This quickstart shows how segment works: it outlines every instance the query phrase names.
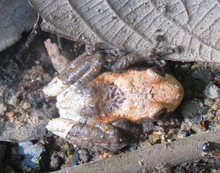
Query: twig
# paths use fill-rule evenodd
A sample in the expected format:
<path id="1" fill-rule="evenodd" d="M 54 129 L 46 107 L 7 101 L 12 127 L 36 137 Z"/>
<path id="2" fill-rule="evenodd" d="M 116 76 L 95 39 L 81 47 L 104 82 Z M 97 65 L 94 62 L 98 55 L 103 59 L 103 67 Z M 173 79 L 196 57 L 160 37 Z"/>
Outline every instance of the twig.
<path id="1" fill-rule="evenodd" d="M 17 54 L 16 52 L 15 58 L 24 65 L 21 59 L 21 57 L 29 47 L 31 43 L 32 43 L 35 38 L 37 34 L 37 33 L 36 31 L 39 26 L 40 22 L 40 16 L 38 13 L 38 16 L 33 28 L 32 32 L 30 34 L 27 38 L 27 39 L 24 44 L 23 44 L 18 52 Z"/>

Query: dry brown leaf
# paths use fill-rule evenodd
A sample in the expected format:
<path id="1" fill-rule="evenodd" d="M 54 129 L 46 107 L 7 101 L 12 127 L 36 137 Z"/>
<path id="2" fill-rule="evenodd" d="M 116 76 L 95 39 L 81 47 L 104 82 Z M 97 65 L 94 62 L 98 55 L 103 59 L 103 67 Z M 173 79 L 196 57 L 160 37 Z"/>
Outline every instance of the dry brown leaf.
<path id="1" fill-rule="evenodd" d="M 47 39 L 44 43 L 45 46 L 47 50 L 48 54 L 55 69 L 60 73 L 66 68 L 69 62 L 68 63 L 68 59 L 65 58 L 65 57 L 61 55 L 58 47 L 57 44 L 53 43 L 52 44 L 50 39 Z"/>
<path id="2" fill-rule="evenodd" d="M 127 51 L 147 51 L 153 47 L 154 37 L 159 34 L 163 34 L 166 38 L 164 47 L 181 46 L 183 51 L 181 54 L 174 54 L 169 57 L 173 60 L 189 61 L 220 62 L 220 3 L 216 0 L 198 0 L 194 1 L 186 0 L 129 0 L 42 0 L 29 0 L 44 19 L 42 26 L 43 30 L 48 31 L 73 40 L 80 41 L 105 48 L 118 48 Z"/>

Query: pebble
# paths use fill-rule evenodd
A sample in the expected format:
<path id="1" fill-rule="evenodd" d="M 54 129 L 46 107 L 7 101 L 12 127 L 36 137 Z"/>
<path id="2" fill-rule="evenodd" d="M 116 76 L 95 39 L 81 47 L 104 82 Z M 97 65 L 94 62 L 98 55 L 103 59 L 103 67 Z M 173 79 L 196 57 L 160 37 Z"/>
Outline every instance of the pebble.
<path id="1" fill-rule="evenodd" d="M 23 109 L 27 109 L 31 107 L 30 103 L 26 102 L 25 101 L 22 107 Z"/>
<path id="2" fill-rule="evenodd" d="M 215 99 L 219 97 L 220 95 L 220 90 L 216 85 L 215 86 L 213 82 L 210 82 L 206 87 L 204 93 L 206 96 L 207 97 L 213 99 Z"/>
<path id="3" fill-rule="evenodd" d="M 200 99 L 196 98 L 194 99 L 193 99 L 189 102 L 184 103 L 182 107 L 182 111 L 181 112 L 183 116 L 187 119 L 189 117 L 195 117 L 199 115 L 203 115 L 207 113 L 208 111 L 208 107 L 203 105 L 202 101 Z"/>
<path id="4" fill-rule="evenodd" d="M 9 111 L 11 112 L 7 112 L 6 115 L 6 116 L 10 118 L 14 116 L 15 114 L 15 112 L 13 111 Z"/>
<path id="5" fill-rule="evenodd" d="M 204 62 L 199 62 L 195 63 L 194 65 L 192 65 L 191 69 L 195 69 L 202 68 L 206 65 L 205 64 Z"/>
<path id="6" fill-rule="evenodd" d="M 207 98 L 204 99 L 204 105 L 206 105 L 210 107 L 214 104 L 214 100 L 207 97 Z"/>
<path id="7" fill-rule="evenodd" d="M 216 73 L 215 76 L 215 81 L 220 82 L 220 73 Z"/>
<path id="8" fill-rule="evenodd" d="M 26 171 L 29 172 L 31 172 L 32 168 L 31 167 L 27 167 Z"/>
<path id="9" fill-rule="evenodd" d="M 190 68 L 191 64 L 190 63 L 186 63 L 186 64 L 181 65 L 181 69 L 188 70 Z"/>
<path id="10" fill-rule="evenodd" d="M 4 114 L 7 110 L 7 106 L 2 102 L 0 102 L 0 114 Z"/>
<path id="11" fill-rule="evenodd" d="M 149 136 L 149 141 L 153 144 L 154 144 L 160 141 L 161 139 L 159 134 L 157 133 L 159 132 L 153 132 L 153 134 Z"/>
<path id="12" fill-rule="evenodd" d="M 145 148 L 150 147 L 153 145 L 148 141 L 150 140 L 145 140 L 144 142 L 140 143 L 141 148 L 142 147 L 147 147 Z"/>
<path id="13" fill-rule="evenodd" d="M 199 69 L 195 70 L 192 74 L 192 77 L 196 79 L 202 80 L 203 81 L 207 84 L 208 83 L 213 79 L 213 75 L 212 74 L 209 70 L 205 69 Z"/>
<path id="14" fill-rule="evenodd" d="M 14 95 L 9 99 L 8 103 L 12 105 L 16 105 L 17 101 L 18 103 L 18 98 Z"/>
<path id="15" fill-rule="evenodd" d="M 217 109 L 216 116 L 220 116 L 220 110 L 218 110 Z"/>
<path id="16" fill-rule="evenodd" d="M 220 103 L 216 102 L 212 105 L 211 109 L 216 110 L 220 109 L 219 108 L 219 104 Z"/>

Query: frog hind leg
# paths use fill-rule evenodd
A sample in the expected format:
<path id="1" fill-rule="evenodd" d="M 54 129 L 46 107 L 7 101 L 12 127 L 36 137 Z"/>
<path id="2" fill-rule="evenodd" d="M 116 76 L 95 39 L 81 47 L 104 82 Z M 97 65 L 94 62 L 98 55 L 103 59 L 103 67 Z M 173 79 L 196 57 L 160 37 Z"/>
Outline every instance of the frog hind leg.
<path id="1" fill-rule="evenodd" d="M 76 144 L 86 148 L 91 148 L 89 149 L 97 150 L 103 152 L 110 152 L 115 153 L 125 146 L 126 144 L 120 141 L 122 141 L 122 140 L 119 133 L 115 127 L 115 131 L 114 135 L 110 135 L 102 130 L 93 126 L 88 125 L 74 122 L 73 121 L 61 118 L 56 118 L 54 119 L 50 119 L 46 127 L 48 130 L 74 144 Z"/>
<path id="2" fill-rule="evenodd" d="M 93 55 L 89 56 L 85 53 L 81 55 L 70 63 L 66 70 L 63 71 L 46 86 L 43 90 L 44 93 L 46 97 L 53 97 L 58 95 L 61 93 L 72 84 L 79 85 L 85 85 L 94 79 L 95 77 L 100 71 L 104 63 L 104 56 L 102 53 L 98 52 Z"/>

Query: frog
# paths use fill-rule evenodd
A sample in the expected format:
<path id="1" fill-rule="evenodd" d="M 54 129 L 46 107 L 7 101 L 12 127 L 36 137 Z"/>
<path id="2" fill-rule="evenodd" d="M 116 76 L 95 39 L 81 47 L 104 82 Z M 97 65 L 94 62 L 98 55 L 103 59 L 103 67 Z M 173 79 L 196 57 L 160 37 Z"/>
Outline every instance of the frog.
<path id="1" fill-rule="evenodd" d="M 178 106 L 183 99 L 184 91 L 182 86 L 172 75 L 165 73 L 163 69 L 158 66 L 142 69 L 137 69 L 127 68 L 132 64 L 141 61 L 152 59 L 155 57 L 155 53 L 151 52 L 137 53 L 132 53 L 124 56 L 115 62 L 111 67 L 111 71 L 106 72 L 98 75 L 105 61 L 105 54 L 101 52 L 96 52 L 92 53 L 85 52 L 69 64 L 67 68 L 51 81 L 43 90 L 46 97 L 57 97 L 57 101 L 56 106 L 59 111 L 60 117 L 56 118 L 50 119 L 46 127 L 48 130 L 73 144 L 77 144 L 83 147 L 103 152 L 109 152 L 116 153 L 127 144 L 123 139 L 123 127 L 117 127 L 117 122 L 121 122 L 139 124 L 144 119 L 158 120 L 162 119 L 173 112 Z M 130 126 L 131 133 L 141 133 L 141 128 L 138 126 Z M 127 69 L 127 70 L 120 71 L 120 69 Z"/>

